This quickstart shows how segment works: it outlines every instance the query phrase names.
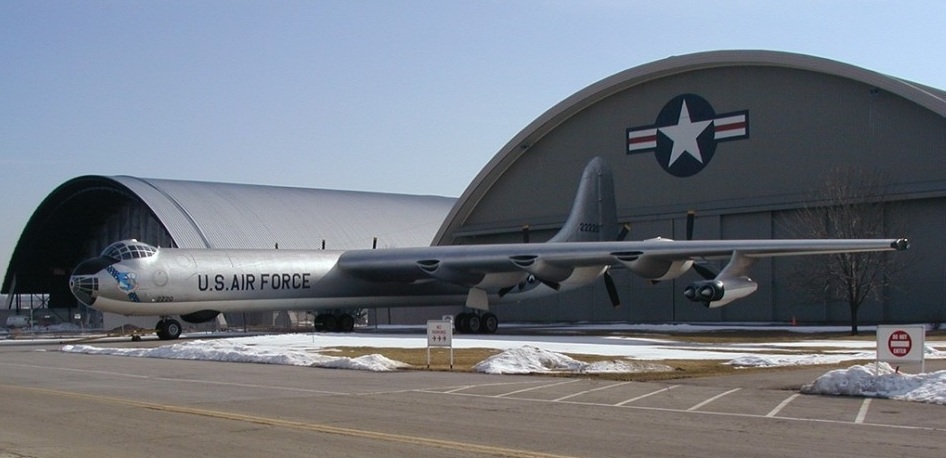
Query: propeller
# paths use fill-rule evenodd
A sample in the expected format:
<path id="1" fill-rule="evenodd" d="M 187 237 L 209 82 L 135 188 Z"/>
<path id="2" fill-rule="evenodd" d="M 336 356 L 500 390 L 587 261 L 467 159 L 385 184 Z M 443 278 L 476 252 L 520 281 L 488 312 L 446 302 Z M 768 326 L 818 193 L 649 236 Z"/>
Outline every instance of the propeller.
<path id="1" fill-rule="evenodd" d="M 557 291 L 561 288 L 560 283 L 543 280 L 530 275 L 527 279 L 515 285 L 501 288 L 497 291 L 498 296 L 502 297 L 517 289 L 521 291 L 537 281 Z M 612 307 L 617 307 L 621 305 L 618 293 L 613 277 L 606 271 L 603 275 L 605 284 Z M 630 223 L 625 223 L 617 235 L 616 240 L 623 241 L 629 233 L 630 229 Z M 530 243 L 530 225 L 522 225 L 522 239 L 523 243 Z"/>
<path id="2" fill-rule="evenodd" d="M 613 277 L 609 271 L 605 271 L 603 277 L 608 295 L 613 308 L 618 308 L 621 304 L 620 298 Z M 628 235 L 631 227 L 630 223 L 624 223 L 621 228 L 615 239 L 617 241 L 624 241 Z"/>
<path id="3" fill-rule="evenodd" d="M 605 272 L 603 276 L 606 288 L 613 308 L 618 308 L 621 304 L 619 295 L 613 279 L 609 272 Z"/>
<path id="4" fill-rule="evenodd" d="M 630 229 L 630 223 L 627 223 L 623 224 L 616 238 L 616 241 L 624 241 L 629 233 Z"/>
<path id="5" fill-rule="evenodd" d="M 686 218 L 686 240 L 693 240 L 693 234 L 695 219 L 695 210 L 688 210 Z"/>
<path id="6" fill-rule="evenodd" d="M 711 280 L 716 278 L 717 274 L 712 270 L 700 263 L 694 263 L 692 266 L 693 270 L 695 271 L 706 280 Z M 690 241 L 693 239 L 693 235 L 695 220 L 695 210 L 688 210 L 686 218 L 686 240 Z"/>

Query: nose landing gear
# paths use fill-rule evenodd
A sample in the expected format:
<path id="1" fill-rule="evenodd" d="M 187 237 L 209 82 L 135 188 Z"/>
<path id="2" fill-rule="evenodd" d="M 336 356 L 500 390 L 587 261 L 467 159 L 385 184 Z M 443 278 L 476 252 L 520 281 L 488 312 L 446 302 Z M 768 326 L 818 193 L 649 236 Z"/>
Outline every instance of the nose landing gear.
<path id="1" fill-rule="evenodd" d="M 156 324 L 155 330 L 160 340 L 174 340 L 180 337 L 182 330 L 180 322 L 166 317 L 164 317 Z"/>

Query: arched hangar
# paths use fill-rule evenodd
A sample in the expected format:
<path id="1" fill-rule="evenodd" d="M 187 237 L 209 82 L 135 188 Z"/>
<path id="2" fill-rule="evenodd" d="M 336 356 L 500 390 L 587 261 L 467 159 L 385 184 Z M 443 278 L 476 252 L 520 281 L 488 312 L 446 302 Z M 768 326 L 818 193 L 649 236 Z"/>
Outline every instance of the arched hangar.
<path id="1" fill-rule="evenodd" d="M 547 239 L 565 219 L 583 165 L 596 155 L 605 158 L 613 168 L 619 220 L 630 225 L 630 239 L 661 237 L 685 239 L 688 211 L 695 211 L 694 238 L 797 238 L 799 213 L 830 200 L 824 192 L 836 171 L 853 170 L 877 178 L 869 201 L 879 206 L 883 236 L 911 238 L 913 251 L 899 255 L 902 263 L 888 287 L 860 307 L 861 321 L 945 321 L 946 205 L 946 92 L 835 61 L 803 55 L 763 51 L 718 51 L 672 57 L 623 71 L 580 90 L 540 116 L 506 144 L 469 185 L 436 235 L 438 245 L 521 241 L 526 230 L 532 242 Z M 813 298 L 795 278 L 804 265 L 794 258 L 762 261 L 752 269 L 760 289 L 750 297 L 718 309 L 705 309 L 683 298 L 684 286 L 699 278 L 693 272 L 677 280 L 655 284 L 615 272 L 623 307 L 613 308 L 602 285 L 530 303 L 497 307 L 504 320 L 547 321 L 785 321 L 846 322 L 850 312 L 846 304 Z"/>
<path id="2" fill-rule="evenodd" d="M 629 239 L 686 238 L 690 210 L 694 212 L 693 238 L 714 239 L 799 237 L 798 216 L 831 200 L 825 190 L 835 170 L 857 170 L 878 178 L 870 187 L 859 181 L 854 187 L 874 190 L 860 201 L 881 209 L 873 218 L 885 237 L 910 237 L 914 249 L 896 255 L 901 261 L 888 286 L 861 307 L 860 320 L 874 322 L 945 321 L 946 238 L 941 236 L 946 223 L 946 92 L 823 58 L 769 51 L 718 51 L 673 57 L 626 70 L 584 88 L 541 115 L 506 144 L 481 171 L 459 199 L 102 176 L 76 177 L 53 191 L 31 217 L 17 245 L 3 283 L 3 293 L 49 293 L 51 306 L 75 307 L 66 279 L 73 266 L 117 240 L 135 237 L 157 246 L 236 248 L 316 248 L 349 249 L 370 247 L 375 236 L 379 247 L 520 242 L 526 233 L 533 243 L 549 238 L 565 221 L 583 166 L 595 156 L 605 158 L 613 172 L 619 221 L 629 225 Z M 613 309 L 603 284 L 529 303 L 498 305 L 494 310 L 505 321 L 776 321 L 845 322 L 850 315 L 846 304 L 808 295 L 796 275 L 812 260 L 774 259 L 761 261 L 751 270 L 759 288 L 753 295 L 722 308 L 705 309 L 683 298 L 683 288 L 698 277 L 691 272 L 678 279 L 653 284 L 617 270 L 613 273 L 624 306 Z M 418 323 L 442 313 L 428 308 L 380 314 L 394 322 Z"/>
<path id="3" fill-rule="evenodd" d="M 40 204 L 27 224 L 17 244 L 3 282 L 3 292 L 15 294 L 49 294 L 50 308 L 76 308 L 78 303 L 69 291 L 68 277 L 79 262 L 97 255 L 114 241 L 135 238 L 159 247 L 206 248 L 361 249 L 428 245 L 454 202 L 454 198 L 187 181 L 129 177 L 82 176 L 68 181 L 57 188 Z"/>

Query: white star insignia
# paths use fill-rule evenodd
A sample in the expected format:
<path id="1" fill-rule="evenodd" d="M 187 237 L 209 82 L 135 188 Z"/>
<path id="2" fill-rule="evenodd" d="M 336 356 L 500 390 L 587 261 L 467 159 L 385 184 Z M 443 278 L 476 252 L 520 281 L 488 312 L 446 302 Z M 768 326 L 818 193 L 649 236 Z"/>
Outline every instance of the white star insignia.
<path id="1" fill-rule="evenodd" d="M 711 120 L 707 121 L 691 122 L 689 110 L 684 99 L 680 112 L 677 125 L 662 127 L 658 129 L 673 141 L 673 148 L 667 166 L 672 166 L 685 152 L 702 164 L 703 160 L 697 139 L 703 132 L 713 121 Z"/>

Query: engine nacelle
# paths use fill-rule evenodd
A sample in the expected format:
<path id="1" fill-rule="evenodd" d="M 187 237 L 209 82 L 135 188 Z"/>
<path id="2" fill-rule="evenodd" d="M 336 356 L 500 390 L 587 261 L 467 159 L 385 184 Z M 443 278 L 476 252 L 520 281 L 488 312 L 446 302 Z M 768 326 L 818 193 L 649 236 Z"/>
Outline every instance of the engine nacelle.
<path id="1" fill-rule="evenodd" d="M 684 296 L 688 299 L 700 303 L 709 308 L 714 308 L 726 305 L 733 301 L 747 296 L 756 291 L 758 284 L 747 277 L 734 277 L 736 278 L 718 279 L 699 281 L 692 283 L 684 289 Z"/>
<path id="2" fill-rule="evenodd" d="M 684 274 L 691 268 L 693 261 L 687 260 L 671 260 L 657 256 L 651 256 L 645 255 L 640 252 L 617 252 L 612 254 L 615 258 L 630 270 L 640 277 L 654 281 L 662 281 L 674 279 Z"/>

